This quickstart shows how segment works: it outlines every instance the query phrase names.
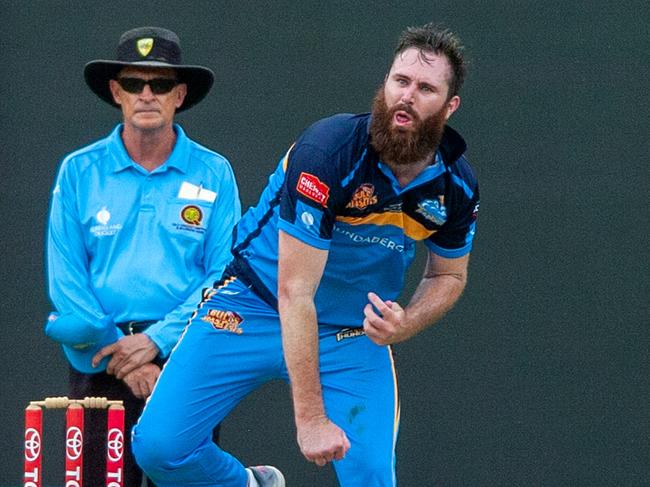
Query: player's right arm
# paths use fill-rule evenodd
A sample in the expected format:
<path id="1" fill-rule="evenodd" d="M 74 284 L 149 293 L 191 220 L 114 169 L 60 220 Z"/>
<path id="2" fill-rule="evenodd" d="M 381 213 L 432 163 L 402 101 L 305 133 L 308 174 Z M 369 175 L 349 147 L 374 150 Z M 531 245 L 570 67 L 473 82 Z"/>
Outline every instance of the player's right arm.
<path id="1" fill-rule="evenodd" d="M 290 378 L 298 443 L 304 456 L 321 467 L 332 460 L 343 458 L 350 446 L 349 442 L 344 432 L 327 418 L 324 406 L 320 379 L 319 362 L 318 328 L 314 297 L 326 263 L 328 251 L 310 246 L 280 230 L 279 235 L 278 300 L 282 331 L 282 337 L 285 360 Z"/>

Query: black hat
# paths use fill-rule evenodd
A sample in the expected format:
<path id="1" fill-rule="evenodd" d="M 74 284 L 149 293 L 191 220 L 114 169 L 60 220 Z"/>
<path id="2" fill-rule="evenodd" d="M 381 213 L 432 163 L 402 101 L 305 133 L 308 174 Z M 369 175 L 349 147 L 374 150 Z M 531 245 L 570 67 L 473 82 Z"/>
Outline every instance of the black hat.
<path id="1" fill-rule="evenodd" d="M 114 101 L 109 86 L 109 79 L 115 79 L 120 70 L 126 66 L 152 67 L 159 68 L 173 68 L 177 73 L 179 82 L 187 84 L 187 94 L 183 103 L 177 112 L 185 110 L 196 104 L 206 96 L 212 86 L 214 78 L 213 72 L 207 67 L 192 65 L 183 65 L 181 59 L 180 40 L 174 32 L 163 28 L 155 27 L 139 27 L 126 32 L 120 37 L 117 49 L 117 60 L 94 60 L 86 64 L 84 70 L 85 81 L 94 93 L 98 95 L 101 99 L 114 106 L 119 107 Z"/>

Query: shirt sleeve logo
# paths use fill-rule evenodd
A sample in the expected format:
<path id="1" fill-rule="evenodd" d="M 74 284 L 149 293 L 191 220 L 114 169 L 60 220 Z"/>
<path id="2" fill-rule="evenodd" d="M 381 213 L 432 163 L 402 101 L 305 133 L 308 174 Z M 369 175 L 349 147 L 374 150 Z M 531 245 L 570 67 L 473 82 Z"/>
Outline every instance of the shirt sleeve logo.
<path id="1" fill-rule="evenodd" d="M 358 187 L 354 193 L 352 197 L 350 202 L 346 206 L 346 208 L 353 208 L 362 210 L 368 207 L 368 206 L 376 204 L 378 200 L 377 196 L 374 194 L 375 190 L 374 185 L 366 183 Z"/>
<path id="2" fill-rule="evenodd" d="M 298 183 L 296 188 L 299 193 L 323 206 L 326 206 L 329 196 L 330 188 L 317 177 L 309 173 L 301 172 L 301 173 L 298 179 Z"/>
<path id="3" fill-rule="evenodd" d="M 418 213 L 428 220 L 433 222 L 438 225 L 443 225 L 447 220 L 447 211 L 444 202 L 444 195 L 440 195 L 437 200 L 427 199 L 419 202 L 416 211 Z"/>
<path id="4" fill-rule="evenodd" d="M 196 226 L 200 226 L 202 222 L 203 214 L 201 210 L 198 206 L 194 205 L 186 205 L 181 211 L 180 215 L 183 221 L 188 224 Z"/>

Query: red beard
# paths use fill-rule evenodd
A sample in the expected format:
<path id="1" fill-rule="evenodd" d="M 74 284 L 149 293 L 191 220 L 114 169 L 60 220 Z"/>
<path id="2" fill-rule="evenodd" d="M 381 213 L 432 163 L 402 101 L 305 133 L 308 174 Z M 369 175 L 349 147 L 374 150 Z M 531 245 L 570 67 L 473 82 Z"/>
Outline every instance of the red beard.
<path id="1" fill-rule="evenodd" d="M 383 161 L 401 165 L 409 165 L 423 160 L 433 155 L 437 149 L 442 138 L 446 121 L 446 111 L 445 106 L 438 112 L 422 120 L 409 105 L 399 103 L 389 110 L 385 100 L 383 85 L 377 92 L 373 101 L 371 126 L 370 124 L 371 144 L 378 153 Z M 402 130 L 393 126 L 393 119 L 395 112 L 400 110 L 409 114 L 413 120 L 413 130 Z"/>

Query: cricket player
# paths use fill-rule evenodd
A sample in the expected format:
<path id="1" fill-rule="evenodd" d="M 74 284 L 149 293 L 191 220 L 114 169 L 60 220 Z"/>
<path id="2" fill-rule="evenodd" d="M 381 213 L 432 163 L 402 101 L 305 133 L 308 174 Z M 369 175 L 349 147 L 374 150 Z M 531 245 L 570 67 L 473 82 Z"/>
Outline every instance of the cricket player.
<path id="1" fill-rule="evenodd" d="M 400 37 L 391 67 L 375 97 L 371 114 L 339 114 L 319 121 L 307 129 L 282 157 L 257 205 L 246 213 L 235 229 L 233 258 L 222 279 L 204 298 L 170 359 L 133 433 L 134 451 L 140 466 L 162 487 L 185 485 L 223 487 L 284 486 L 280 470 L 266 466 L 264 478 L 257 477 L 233 456 L 210 441 L 211 430 L 249 393 L 272 378 L 290 381 L 298 445 L 306 459 L 320 466 L 332 463 L 342 487 L 396 486 L 395 453 L 399 416 L 399 403 L 391 345 L 410 339 L 438 320 L 456 303 L 465 287 L 479 204 L 478 184 L 473 170 L 464 156 L 466 142 L 446 123 L 460 105 L 459 91 L 466 73 L 460 41 L 453 32 L 430 24 L 405 30 Z M 428 259 L 418 286 L 406 307 L 397 302 L 418 241 L 428 249 Z"/>

